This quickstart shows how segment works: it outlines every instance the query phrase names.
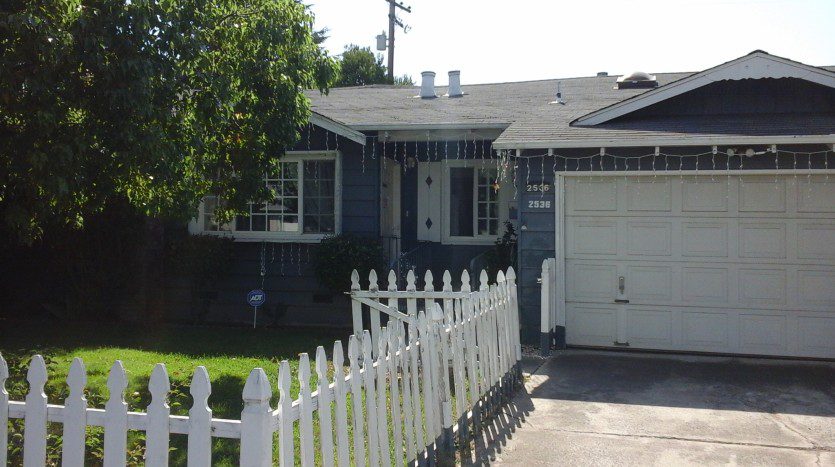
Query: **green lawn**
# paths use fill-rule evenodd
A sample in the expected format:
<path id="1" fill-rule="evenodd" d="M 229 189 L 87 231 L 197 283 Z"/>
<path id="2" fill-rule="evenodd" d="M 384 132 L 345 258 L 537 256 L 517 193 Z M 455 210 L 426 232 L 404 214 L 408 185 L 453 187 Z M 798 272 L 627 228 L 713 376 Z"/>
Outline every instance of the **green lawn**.
<path id="1" fill-rule="evenodd" d="M 65 381 L 72 359 L 79 356 L 84 360 L 88 374 L 88 400 L 91 407 L 103 407 L 107 398 L 106 379 L 114 360 L 121 359 L 128 375 L 129 385 L 126 397 L 130 410 L 144 411 L 150 399 L 146 384 L 154 365 L 161 362 L 166 364 L 172 388 L 170 402 L 172 414 L 186 415 L 191 404 L 188 388 L 194 368 L 203 364 L 207 369 L 212 383 L 212 394 L 208 402 L 216 418 L 239 419 L 243 405 L 241 394 L 246 378 L 254 367 L 263 367 L 270 378 L 274 392 L 272 407 L 276 406 L 278 399 L 276 385 L 278 362 L 287 358 L 296 375 L 298 353 L 309 352 L 312 364 L 317 345 L 323 345 L 330 356 L 334 340 L 341 339 L 347 347 L 347 332 L 307 329 L 275 329 L 253 330 L 249 328 L 173 326 L 154 328 L 135 325 L 81 324 L 55 324 L 23 325 L 4 323 L 0 341 L 0 352 L 9 364 L 11 376 L 6 385 L 12 400 L 23 400 L 27 391 L 25 373 L 30 357 L 38 352 L 46 358 L 50 378 L 46 390 L 50 403 L 62 404 L 68 392 Z M 238 441 L 217 439 L 214 451 L 214 464 L 237 464 Z M 91 428 L 88 438 L 88 461 L 92 466 L 100 463 L 101 429 Z M 180 465 L 185 451 L 185 436 L 172 435 L 172 465 Z M 50 463 L 58 463 L 60 448 L 60 425 L 50 426 L 50 432 L 56 434 L 49 441 Z M 20 423 L 14 422 L 10 436 L 11 461 L 14 465 L 20 454 Z M 141 463 L 142 434 L 131 434 L 131 458 L 134 462 Z M 293 397 L 298 390 L 298 381 L 294 380 Z"/>

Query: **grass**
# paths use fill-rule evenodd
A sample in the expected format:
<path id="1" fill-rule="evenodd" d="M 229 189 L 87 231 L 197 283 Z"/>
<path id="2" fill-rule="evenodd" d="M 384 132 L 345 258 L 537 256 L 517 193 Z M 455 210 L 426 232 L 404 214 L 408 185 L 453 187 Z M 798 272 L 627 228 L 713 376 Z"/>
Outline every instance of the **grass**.
<path id="1" fill-rule="evenodd" d="M 161 362 L 166 364 L 172 388 L 170 402 L 172 414 L 187 415 L 192 400 L 188 390 L 194 369 L 198 364 L 207 367 L 212 386 L 212 394 L 208 401 L 215 418 L 239 419 L 243 404 L 241 393 L 246 379 L 252 368 L 264 367 L 274 390 L 272 406 L 276 406 L 278 399 L 276 387 L 278 362 L 287 359 L 296 375 L 298 353 L 309 352 L 312 363 L 317 345 L 323 345 L 330 356 L 334 340 L 341 339 L 347 346 L 347 333 L 328 330 L 300 329 L 258 329 L 215 327 L 170 326 L 155 328 L 143 328 L 135 325 L 81 324 L 4 324 L 0 341 L 0 351 L 9 364 L 11 376 L 6 385 L 12 400 L 23 400 L 28 389 L 25 376 L 30 357 L 38 352 L 46 358 L 49 376 L 46 391 L 50 403 L 61 404 L 69 392 L 65 382 L 73 357 L 83 358 L 88 374 L 87 395 L 90 407 L 103 407 L 108 395 L 106 381 L 111 366 L 116 359 L 122 360 L 128 376 L 126 399 L 130 410 L 144 411 L 150 400 L 147 384 L 154 365 Z M 215 440 L 213 465 L 237 465 L 238 442 L 233 440 Z M 101 463 L 101 429 L 89 428 L 87 452 L 89 466 Z M 60 463 L 60 425 L 50 424 L 49 463 Z M 22 423 L 15 420 L 10 433 L 10 463 L 15 464 L 20 452 Z M 172 435 L 172 465 L 184 464 L 185 436 Z M 130 463 L 142 463 L 143 437 L 138 433 L 131 433 Z M 299 384 L 294 378 L 292 393 L 296 397 Z"/>

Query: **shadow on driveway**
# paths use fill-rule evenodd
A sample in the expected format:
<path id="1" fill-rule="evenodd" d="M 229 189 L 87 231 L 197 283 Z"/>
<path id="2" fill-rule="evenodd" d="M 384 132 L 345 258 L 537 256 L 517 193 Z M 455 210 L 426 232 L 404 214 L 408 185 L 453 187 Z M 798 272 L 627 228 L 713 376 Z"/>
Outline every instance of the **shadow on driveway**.
<path id="1" fill-rule="evenodd" d="M 835 363 L 720 357 L 685 356 L 594 351 L 571 350 L 562 352 L 548 360 L 532 373 L 523 391 L 519 392 L 502 415 L 489 426 L 478 441 L 471 464 L 505 463 L 515 465 L 683 465 L 725 464 L 835 465 Z"/>

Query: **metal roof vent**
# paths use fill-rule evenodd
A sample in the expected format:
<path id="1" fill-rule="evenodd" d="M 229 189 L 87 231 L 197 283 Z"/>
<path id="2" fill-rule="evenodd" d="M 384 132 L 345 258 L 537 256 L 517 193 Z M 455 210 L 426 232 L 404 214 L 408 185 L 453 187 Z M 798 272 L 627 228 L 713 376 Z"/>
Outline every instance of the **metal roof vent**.
<path id="1" fill-rule="evenodd" d="M 428 98 L 433 98 L 437 97 L 435 93 L 434 87 L 434 83 L 435 73 L 431 71 L 425 71 L 421 73 L 422 79 L 420 93 L 420 97 L 425 99 Z"/>
<path id="2" fill-rule="evenodd" d="M 602 71 L 597 73 L 597 77 L 606 77 L 608 76 L 608 72 Z"/>
<path id="3" fill-rule="evenodd" d="M 626 75 L 622 76 L 617 79 L 616 89 L 653 88 L 659 86 L 655 75 L 651 75 L 645 72 L 636 71 Z"/>
<path id="4" fill-rule="evenodd" d="M 447 97 L 462 97 L 464 94 L 461 88 L 460 83 L 460 70 L 453 70 L 448 72 L 449 82 Z"/>
<path id="5" fill-rule="evenodd" d="M 557 83 L 557 89 L 554 101 L 550 102 L 550 104 L 558 104 L 565 105 L 565 102 L 562 95 L 561 88 L 561 83 L 559 80 Z"/>

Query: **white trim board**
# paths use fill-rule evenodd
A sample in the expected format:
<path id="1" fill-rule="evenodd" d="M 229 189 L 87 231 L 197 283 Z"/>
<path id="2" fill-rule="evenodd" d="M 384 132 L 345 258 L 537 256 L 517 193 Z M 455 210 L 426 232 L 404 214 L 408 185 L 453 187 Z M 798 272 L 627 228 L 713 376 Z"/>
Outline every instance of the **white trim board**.
<path id="1" fill-rule="evenodd" d="M 322 128 L 328 131 L 335 133 L 359 144 L 365 146 L 366 142 L 366 136 L 362 133 L 315 112 L 310 114 L 309 122 L 314 125 Z"/>
<path id="2" fill-rule="evenodd" d="M 835 72 L 774 56 L 762 51 L 755 51 L 745 56 L 703 71 L 588 114 L 574 121 L 571 125 L 590 126 L 599 124 L 718 81 L 731 80 L 774 78 L 795 78 L 835 88 Z"/>
<path id="3" fill-rule="evenodd" d="M 828 144 L 835 144 L 835 134 L 827 135 L 803 135 L 753 136 L 698 136 L 666 137 L 622 139 L 584 139 L 535 141 L 522 143 L 514 142 L 494 142 L 493 149 L 514 149 L 518 150 L 535 149 L 598 148 L 637 147 L 671 147 L 694 146 L 723 146 L 746 145 Z"/>

